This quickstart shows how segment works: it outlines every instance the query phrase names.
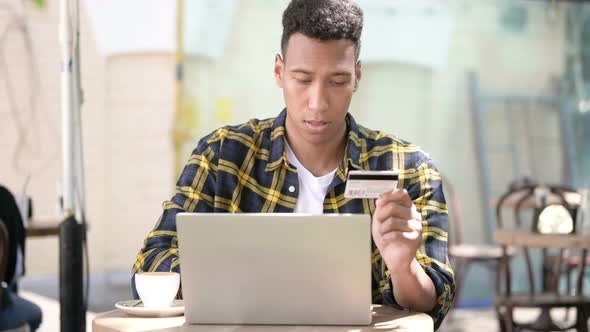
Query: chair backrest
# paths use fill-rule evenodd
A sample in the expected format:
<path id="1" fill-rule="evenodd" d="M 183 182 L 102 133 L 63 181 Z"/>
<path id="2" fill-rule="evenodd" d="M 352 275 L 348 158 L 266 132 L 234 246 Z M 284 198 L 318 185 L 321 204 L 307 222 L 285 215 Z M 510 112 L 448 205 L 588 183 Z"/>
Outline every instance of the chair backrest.
<path id="1" fill-rule="evenodd" d="M 449 222 L 448 227 L 449 228 L 448 243 L 451 245 L 460 245 L 462 242 L 462 215 L 459 200 L 456 192 L 453 186 L 447 177 L 441 174 L 441 180 L 443 185 L 443 189 L 449 212 L 448 217 Z"/>
<path id="2" fill-rule="evenodd" d="M 508 191 L 499 198 L 496 207 L 496 221 L 498 229 L 505 229 L 506 226 L 503 217 L 502 211 L 508 209 L 512 209 L 515 224 L 518 229 L 522 229 L 526 231 L 532 231 L 532 225 L 525 225 L 522 219 L 523 212 L 528 208 L 535 207 L 537 198 L 536 192 L 541 188 L 545 189 L 546 195 L 552 195 L 552 199 L 556 201 L 570 211 L 572 207 L 566 198 L 567 193 L 577 192 L 571 187 L 560 185 L 543 185 L 529 181 L 522 181 L 520 182 L 511 184 Z M 565 262 L 564 256 L 569 248 L 569 241 L 563 241 L 562 245 L 552 245 L 552 249 L 559 249 L 559 255 L 549 256 L 549 249 L 542 246 L 530 245 L 532 246 L 521 246 L 524 256 L 526 264 L 529 289 L 531 295 L 540 291 L 560 293 L 559 281 L 560 273 L 564 270 L 563 266 Z M 542 265 L 546 264 L 550 262 L 551 271 L 550 276 L 542 272 L 546 283 L 539 288 L 536 287 L 532 261 L 530 252 L 531 248 L 542 248 Z M 578 286 L 575 291 L 580 295 L 582 291 L 582 283 L 584 272 L 584 266 L 586 253 L 586 249 L 581 249 L 582 260 L 580 272 L 578 274 Z M 510 278 L 510 267 L 507 263 L 505 267 L 506 279 L 506 292 L 508 295 L 511 291 Z M 533 212 L 533 218 L 538 217 Z M 548 258 L 555 258 L 549 261 Z"/>

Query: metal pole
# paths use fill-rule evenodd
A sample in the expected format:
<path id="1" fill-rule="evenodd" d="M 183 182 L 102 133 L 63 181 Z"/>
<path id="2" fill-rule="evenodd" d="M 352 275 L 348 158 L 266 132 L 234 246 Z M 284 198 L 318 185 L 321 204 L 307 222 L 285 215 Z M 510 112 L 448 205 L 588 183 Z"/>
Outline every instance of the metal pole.
<path id="1" fill-rule="evenodd" d="M 74 190 L 75 210 L 76 220 L 80 223 L 85 223 L 84 217 L 84 212 L 86 208 L 85 195 L 85 182 L 83 162 L 82 133 L 81 106 L 83 103 L 83 96 L 81 86 L 81 77 L 80 70 L 81 64 L 80 59 L 79 28 L 79 0 L 75 0 L 75 31 L 73 31 L 74 36 L 73 57 L 73 70 L 72 74 L 73 82 L 73 90 L 71 93 L 72 97 L 73 109 L 74 151 L 74 161 L 75 165 L 74 177 L 75 181 Z"/>
<path id="2" fill-rule="evenodd" d="M 475 152 L 478 157 L 479 179 L 479 183 L 482 201 L 482 209 L 484 218 L 486 225 L 486 237 L 487 243 L 493 243 L 494 219 L 493 212 L 489 205 L 491 197 L 490 188 L 489 158 L 485 151 L 486 147 L 485 136 L 486 136 L 484 120 L 482 118 L 486 109 L 482 106 L 477 75 L 473 72 L 468 73 L 468 87 L 469 91 L 475 144 Z"/>
<path id="3" fill-rule="evenodd" d="M 61 48 L 61 97 L 62 119 L 63 187 L 63 212 L 64 220 L 60 226 L 59 262 L 60 266 L 59 286 L 60 292 L 60 326 L 62 332 L 84 332 L 86 327 L 86 305 L 84 299 L 84 283 L 83 274 L 84 270 L 83 247 L 86 229 L 83 210 L 84 199 L 80 109 L 79 67 L 78 18 L 78 0 L 60 0 L 60 16 L 59 33 Z"/>
<path id="4" fill-rule="evenodd" d="M 186 122 L 186 111 L 183 105 L 183 90 L 184 68 L 183 41 L 184 36 L 183 32 L 184 26 L 184 0 L 177 0 L 177 25 L 176 29 L 177 35 L 176 66 L 176 74 L 175 72 L 176 82 L 175 86 L 176 90 L 176 98 L 174 126 L 171 133 L 175 156 L 174 178 L 173 181 L 176 181 L 180 175 L 186 157 L 182 152 L 183 145 L 193 133 L 188 128 L 193 127 Z"/>
<path id="5" fill-rule="evenodd" d="M 84 264 L 82 246 L 85 234 L 85 225 L 81 224 L 71 215 L 60 226 L 59 262 L 60 268 L 59 290 L 60 296 L 60 328 L 61 332 L 84 332 L 86 327 L 86 312 L 83 293 L 83 272 Z"/>
<path id="6" fill-rule="evenodd" d="M 69 4 L 69 0 L 60 0 L 60 14 L 59 33 L 61 48 L 61 97 L 62 119 L 62 157 L 63 171 L 62 175 L 63 179 L 63 213 L 66 218 L 74 214 L 75 203 L 74 199 L 75 185 L 75 175 L 74 177 L 75 163 L 74 110 L 73 95 L 73 55 L 72 46 L 73 38 Z"/>
<path id="7" fill-rule="evenodd" d="M 559 81 L 559 104 L 558 109 L 560 118 L 561 140 L 563 167 L 561 181 L 569 185 L 580 184 L 576 183 L 578 179 L 578 173 L 575 155 L 575 142 L 573 136 L 570 107 L 568 100 L 566 81 L 563 77 Z"/>

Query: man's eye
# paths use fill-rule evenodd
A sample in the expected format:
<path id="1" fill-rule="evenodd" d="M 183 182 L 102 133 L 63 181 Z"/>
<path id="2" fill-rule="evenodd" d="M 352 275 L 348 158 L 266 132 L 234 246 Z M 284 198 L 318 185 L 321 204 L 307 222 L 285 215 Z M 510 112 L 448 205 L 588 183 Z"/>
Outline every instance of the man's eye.
<path id="1" fill-rule="evenodd" d="M 342 86 L 348 83 L 347 81 L 332 81 L 331 83 L 336 86 Z"/>
<path id="2" fill-rule="evenodd" d="M 305 79 L 296 79 L 298 83 L 303 84 L 307 84 L 311 83 L 311 80 Z"/>

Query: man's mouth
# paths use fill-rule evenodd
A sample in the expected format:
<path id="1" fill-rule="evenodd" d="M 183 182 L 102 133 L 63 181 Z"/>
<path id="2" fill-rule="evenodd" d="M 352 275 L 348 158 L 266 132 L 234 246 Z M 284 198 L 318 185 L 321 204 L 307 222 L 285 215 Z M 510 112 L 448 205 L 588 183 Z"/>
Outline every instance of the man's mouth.
<path id="1" fill-rule="evenodd" d="M 305 120 L 304 122 L 307 129 L 310 133 L 314 134 L 318 134 L 325 133 L 329 126 L 330 122 L 326 121 L 316 120 Z"/>
<path id="2" fill-rule="evenodd" d="M 306 120 L 305 122 L 308 126 L 320 128 L 325 126 L 329 123 L 327 121 L 315 120 Z"/>

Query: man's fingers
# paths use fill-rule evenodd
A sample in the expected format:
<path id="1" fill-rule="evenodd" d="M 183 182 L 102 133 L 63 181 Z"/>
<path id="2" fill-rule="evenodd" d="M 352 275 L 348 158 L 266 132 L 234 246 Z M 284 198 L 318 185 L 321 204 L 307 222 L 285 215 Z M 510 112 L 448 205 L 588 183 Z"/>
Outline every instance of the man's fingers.
<path id="1" fill-rule="evenodd" d="M 393 232 L 420 232 L 422 229 L 422 222 L 415 220 L 411 220 L 396 218 L 389 218 L 383 222 L 379 227 L 379 232 L 383 235 Z"/>
<path id="2" fill-rule="evenodd" d="M 404 232 L 403 231 L 402 236 L 409 240 L 414 240 L 420 236 L 422 234 L 418 231 L 414 231 L 412 232 Z"/>
<path id="3" fill-rule="evenodd" d="M 402 237 L 408 240 L 415 240 L 421 236 L 421 231 L 409 231 L 407 232 L 392 232 L 386 233 L 381 236 L 382 240 L 383 241 L 387 242 L 394 241 L 399 241 L 401 236 Z"/>
<path id="4" fill-rule="evenodd" d="M 385 220 L 379 227 L 379 231 L 381 235 L 386 234 L 390 232 L 409 232 L 413 230 L 411 226 L 409 225 L 408 220 L 401 219 L 392 217 Z"/>
<path id="5" fill-rule="evenodd" d="M 408 207 L 397 204 L 392 202 L 388 205 L 377 207 L 374 214 L 374 220 L 378 222 L 383 222 L 389 218 L 411 219 L 412 219 L 412 209 Z"/>
<path id="6" fill-rule="evenodd" d="M 411 207 L 413 203 L 408 193 L 405 189 L 396 189 L 396 190 L 382 194 L 376 201 L 376 206 L 382 206 L 387 204 L 391 202 L 395 202 L 402 205 L 407 207 Z"/>

